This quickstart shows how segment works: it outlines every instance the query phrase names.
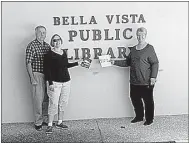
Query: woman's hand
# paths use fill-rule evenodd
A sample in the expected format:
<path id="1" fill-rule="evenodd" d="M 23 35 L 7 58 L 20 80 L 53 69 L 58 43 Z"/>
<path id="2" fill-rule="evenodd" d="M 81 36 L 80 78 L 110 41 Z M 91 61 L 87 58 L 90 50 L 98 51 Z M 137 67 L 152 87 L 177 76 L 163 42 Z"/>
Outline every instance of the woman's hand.
<path id="1" fill-rule="evenodd" d="M 156 81 L 156 78 L 151 78 L 150 81 L 150 85 L 154 85 Z"/>
<path id="2" fill-rule="evenodd" d="M 110 59 L 111 64 L 114 65 L 115 61 L 116 60 Z"/>
<path id="3" fill-rule="evenodd" d="M 83 61 L 83 59 L 81 59 L 77 61 L 79 66 L 81 66 L 81 64 Z"/>

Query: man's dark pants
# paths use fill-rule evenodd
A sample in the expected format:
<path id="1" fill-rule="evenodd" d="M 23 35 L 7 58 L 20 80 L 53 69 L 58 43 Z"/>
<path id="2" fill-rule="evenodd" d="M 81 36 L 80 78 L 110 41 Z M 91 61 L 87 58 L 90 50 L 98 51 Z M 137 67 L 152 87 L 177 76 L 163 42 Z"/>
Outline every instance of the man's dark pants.
<path id="1" fill-rule="evenodd" d="M 145 117 L 146 121 L 153 121 L 154 117 L 154 108 L 153 91 L 153 86 L 143 85 L 136 85 L 130 84 L 130 96 L 132 103 L 134 107 L 135 114 L 137 119 L 143 119 L 144 115 L 144 108 L 145 110 Z M 143 104 L 144 101 L 144 106 Z M 143 103 L 142 101 L 143 99 Z"/>

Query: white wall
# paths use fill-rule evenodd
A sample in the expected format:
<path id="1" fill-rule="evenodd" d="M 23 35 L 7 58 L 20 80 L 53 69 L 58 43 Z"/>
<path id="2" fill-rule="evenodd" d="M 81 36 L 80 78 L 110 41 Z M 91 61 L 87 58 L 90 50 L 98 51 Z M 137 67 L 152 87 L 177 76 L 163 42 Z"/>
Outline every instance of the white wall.
<path id="1" fill-rule="evenodd" d="M 34 29 L 37 25 L 44 25 L 47 29 L 47 36 L 46 41 L 49 42 L 52 35 L 56 33 L 60 34 L 64 40 L 64 48 L 69 48 L 69 54 L 72 55 L 74 48 L 90 48 L 93 57 L 93 48 L 102 48 L 104 55 L 111 46 L 117 58 L 117 47 L 122 46 L 128 47 L 137 43 L 135 36 L 132 40 L 124 40 L 122 37 L 121 40 L 103 41 L 95 42 L 91 40 L 84 42 L 77 37 L 74 42 L 68 42 L 68 30 L 97 29 L 110 29 L 112 37 L 115 33 L 113 30 L 117 28 L 122 30 L 128 27 L 132 27 L 134 36 L 137 27 L 144 26 L 148 29 L 147 41 L 153 45 L 159 58 L 161 72 L 158 75 L 158 80 L 154 89 L 155 111 L 156 115 L 188 114 L 188 32 L 188 2 L 178 2 L 2 2 L 2 123 L 13 122 L 29 122 L 34 120 L 32 104 L 32 99 L 29 80 L 25 65 L 25 50 L 28 43 L 35 38 Z M 65 115 L 65 120 L 76 119 L 103 118 L 126 117 L 134 116 L 133 109 L 129 97 L 129 69 L 116 67 L 101 68 L 97 60 L 93 60 L 90 70 L 79 67 L 75 67 L 69 70 L 71 75 L 72 81 L 70 100 Z M 53 26 L 53 16 L 77 16 L 83 16 L 89 23 L 91 16 L 95 16 L 98 25 L 67 25 Z M 124 23 L 116 24 L 114 20 L 113 24 L 108 24 L 105 15 L 110 14 L 114 15 L 133 14 L 143 14 L 146 21 L 144 24 L 131 23 L 123 24 Z"/>

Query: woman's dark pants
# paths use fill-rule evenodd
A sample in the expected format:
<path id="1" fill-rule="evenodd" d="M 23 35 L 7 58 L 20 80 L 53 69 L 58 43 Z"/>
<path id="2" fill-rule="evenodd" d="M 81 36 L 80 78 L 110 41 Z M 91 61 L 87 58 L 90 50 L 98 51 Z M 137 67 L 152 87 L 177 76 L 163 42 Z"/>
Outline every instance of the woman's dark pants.
<path id="1" fill-rule="evenodd" d="M 154 108 L 153 91 L 153 86 L 143 85 L 134 85 L 130 84 L 130 96 L 132 103 L 134 107 L 135 114 L 137 119 L 143 119 L 144 115 L 144 108 L 145 110 L 145 117 L 146 121 L 153 121 L 154 117 Z M 143 103 L 142 101 L 143 99 Z"/>

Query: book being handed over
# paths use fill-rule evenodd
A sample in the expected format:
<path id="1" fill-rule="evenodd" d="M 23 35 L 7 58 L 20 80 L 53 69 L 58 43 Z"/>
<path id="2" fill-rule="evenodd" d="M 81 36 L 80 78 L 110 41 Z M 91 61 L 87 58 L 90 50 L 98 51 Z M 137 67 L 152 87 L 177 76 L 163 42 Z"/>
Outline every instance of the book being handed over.
<path id="1" fill-rule="evenodd" d="M 84 58 L 80 65 L 85 68 L 88 68 L 88 70 L 91 64 L 92 60 L 87 58 Z"/>
<path id="2" fill-rule="evenodd" d="M 111 60 L 110 59 L 110 55 L 101 55 L 100 57 L 99 55 L 99 60 L 102 67 L 107 67 L 112 66 Z"/>

